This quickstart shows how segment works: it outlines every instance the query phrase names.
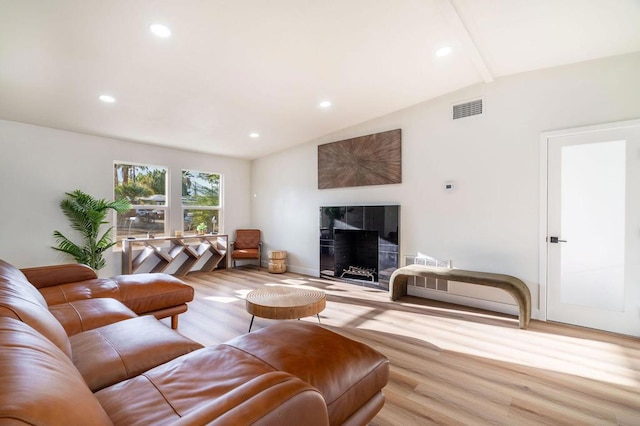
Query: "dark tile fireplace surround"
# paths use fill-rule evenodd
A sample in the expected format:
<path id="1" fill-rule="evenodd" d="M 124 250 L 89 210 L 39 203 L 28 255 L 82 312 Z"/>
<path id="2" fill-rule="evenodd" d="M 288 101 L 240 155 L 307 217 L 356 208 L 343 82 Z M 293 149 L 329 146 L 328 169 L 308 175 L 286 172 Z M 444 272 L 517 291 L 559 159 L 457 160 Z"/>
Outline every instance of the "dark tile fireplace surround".
<path id="1" fill-rule="evenodd" d="M 320 206 L 320 276 L 328 278 L 363 284 L 368 284 L 388 288 L 390 276 L 399 266 L 399 227 L 400 205 L 393 205 L 361 206 Z"/>

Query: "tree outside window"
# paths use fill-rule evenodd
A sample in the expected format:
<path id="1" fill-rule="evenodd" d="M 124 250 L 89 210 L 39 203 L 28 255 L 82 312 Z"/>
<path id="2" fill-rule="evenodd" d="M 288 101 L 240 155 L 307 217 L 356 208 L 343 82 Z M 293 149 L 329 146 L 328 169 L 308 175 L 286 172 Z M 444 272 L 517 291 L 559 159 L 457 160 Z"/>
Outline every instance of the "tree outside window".
<path id="1" fill-rule="evenodd" d="M 182 195 L 183 217 L 183 226 L 185 232 L 196 232 L 198 226 L 205 229 L 205 233 L 215 233 L 222 232 L 221 188 L 221 183 L 222 179 L 220 174 L 202 172 L 191 170 L 182 170 Z"/>
<path id="2" fill-rule="evenodd" d="M 116 224 L 118 241 L 128 237 L 145 237 L 149 234 L 159 236 L 166 235 L 166 226 L 168 214 L 167 197 L 167 168 L 159 166 L 115 162 L 114 167 L 114 196 L 116 200 L 125 199 L 131 203 L 134 208 L 123 214 L 117 214 Z"/>

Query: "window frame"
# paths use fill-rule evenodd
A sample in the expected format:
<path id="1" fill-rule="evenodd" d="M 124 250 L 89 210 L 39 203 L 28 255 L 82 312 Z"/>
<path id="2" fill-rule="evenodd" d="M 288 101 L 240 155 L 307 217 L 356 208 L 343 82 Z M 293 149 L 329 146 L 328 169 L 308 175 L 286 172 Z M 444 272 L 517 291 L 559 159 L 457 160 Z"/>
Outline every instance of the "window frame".
<path id="1" fill-rule="evenodd" d="M 120 166 L 147 167 L 156 170 L 164 171 L 164 194 L 154 194 L 154 196 L 160 195 L 164 197 L 163 204 L 152 203 L 144 204 L 132 204 L 132 210 L 136 212 L 139 211 L 162 211 L 162 217 L 163 223 L 161 231 L 149 228 L 146 232 L 146 235 L 144 231 L 135 233 L 137 237 L 149 235 L 160 236 L 168 236 L 170 213 L 170 204 L 168 195 L 170 192 L 170 168 L 166 166 L 154 164 L 141 163 L 129 161 L 114 160 L 113 165 L 113 194 L 114 200 L 117 199 L 117 189 L 120 185 L 119 177 L 117 173 Z M 135 235 L 131 234 L 131 226 L 134 222 L 129 222 L 126 232 L 120 233 L 118 213 L 114 212 L 114 219 L 115 237 L 118 242 L 118 246 L 121 246 L 121 240 Z M 157 217 L 151 217 L 146 219 L 147 223 L 156 223 Z M 126 214 L 125 220 L 129 218 L 147 216 L 148 213 L 143 216 Z M 151 196 L 138 198 L 142 199 L 147 198 L 147 202 Z"/>
<path id="2" fill-rule="evenodd" d="M 222 173 L 216 172 L 207 172 L 200 170 L 182 168 L 181 173 L 181 183 L 184 185 L 185 172 L 195 175 L 202 174 L 218 176 L 218 205 L 212 206 L 193 204 L 185 204 L 184 199 L 186 196 L 184 193 L 184 186 L 182 186 L 181 193 L 181 215 L 182 227 L 185 232 L 196 232 L 196 224 L 192 223 L 189 230 L 187 229 L 185 217 L 190 210 L 216 211 L 218 213 L 214 216 L 217 218 L 215 229 L 212 225 L 211 233 L 220 234 L 224 234 L 223 194 L 224 190 L 224 177 Z"/>

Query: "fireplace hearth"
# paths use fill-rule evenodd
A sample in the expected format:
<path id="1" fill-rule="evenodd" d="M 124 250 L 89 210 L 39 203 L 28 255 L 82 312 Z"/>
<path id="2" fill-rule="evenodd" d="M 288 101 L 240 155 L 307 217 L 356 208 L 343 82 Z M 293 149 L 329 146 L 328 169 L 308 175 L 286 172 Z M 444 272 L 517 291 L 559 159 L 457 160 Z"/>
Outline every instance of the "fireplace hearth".
<path id="1" fill-rule="evenodd" d="M 392 272 L 399 267 L 398 258 L 399 206 L 395 205 L 385 206 L 326 206 L 320 208 L 320 276 L 351 282 L 387 287 Z"/>

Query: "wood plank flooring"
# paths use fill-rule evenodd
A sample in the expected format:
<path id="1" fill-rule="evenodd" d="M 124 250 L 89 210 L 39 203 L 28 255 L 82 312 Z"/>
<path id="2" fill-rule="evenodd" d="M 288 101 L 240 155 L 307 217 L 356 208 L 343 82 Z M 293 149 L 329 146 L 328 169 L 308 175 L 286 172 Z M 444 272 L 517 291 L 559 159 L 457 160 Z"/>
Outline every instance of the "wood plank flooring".
<path id="1" fill-rule="evenodd" d="M 188 312 L 180 316 L 179 332 L 205 345 L 214 345 L 247 332 L 251 316 L 245 310 L 245 296 L 250 291 L 264 285 L 296 286 L 324 290 L 327 294 L 327 307 L 320 315 L 323 326 L 356 340 L 364 342 L 387 356 L 391 362 L 390 381 L 384 390 L 386 403 L 372 425 L 602 425 L 640 425 L 640 339 L 576 327 L 532 320 L 529 330 L 519 330 L 516 317 L 407 296 L 391 303 L 386 291 L 290 273 L 274 274 L 250 266 L 235 269 L 190 274 L 183 279 L 196 289 L 196 299 L 190 303 Z M 255 318 L 253 330 L 267 326 L 276 320 Z M 318 322 L 316 316 L 302 321 Z"/>

